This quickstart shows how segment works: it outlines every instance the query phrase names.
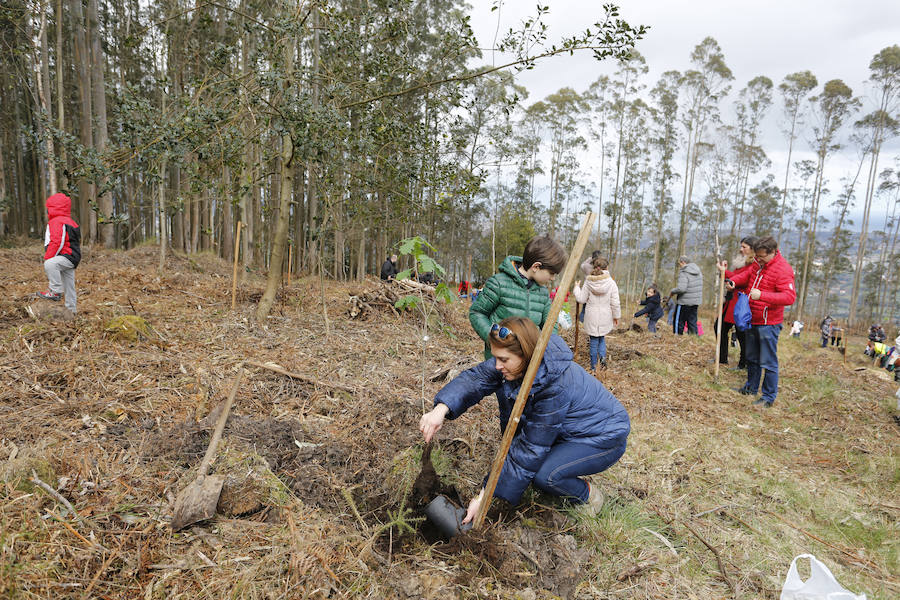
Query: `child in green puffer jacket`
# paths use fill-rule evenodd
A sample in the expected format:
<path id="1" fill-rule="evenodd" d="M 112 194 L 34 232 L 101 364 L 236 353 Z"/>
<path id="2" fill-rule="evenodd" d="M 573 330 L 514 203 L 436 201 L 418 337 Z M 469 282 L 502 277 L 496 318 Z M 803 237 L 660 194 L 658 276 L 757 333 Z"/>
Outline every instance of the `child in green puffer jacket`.
<path id="1" fill-rule="evenodd" d="M 485 342 L 484 359 L 491 358 L 489 339 L 491 326 L 508 317 L 521 316 L 530 319 L 541 329 L 549 313 L 551 302 L 546 285 L 564 269 L 568 256 L 562 245 L 548 236 L 538 236 L 531 239 L 525 247 L 522 257 L 508 256 L 501 265 L 498 273 L 488 279 L 469 311 L 469 319 L 475 331 Z"/>

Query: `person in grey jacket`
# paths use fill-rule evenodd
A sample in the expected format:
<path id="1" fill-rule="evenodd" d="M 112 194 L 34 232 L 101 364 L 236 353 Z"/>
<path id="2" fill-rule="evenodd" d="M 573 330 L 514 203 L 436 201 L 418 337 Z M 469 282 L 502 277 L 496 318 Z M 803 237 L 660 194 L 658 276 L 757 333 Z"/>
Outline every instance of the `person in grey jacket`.
<path id="1" fill-rule="evenodd" d="M 676 287 L 671 290 L 670 295 L 676 297 L 676 312 L 673 321 L 673 329 L 675 334 L 682 335 L 686 326 L 689 334 L 697 335 L 697 311 L 702 299 L 703 276 L 700 268 L 694 263 L 689 261 L 688 256 L 680 256 L 679 261 L 680 269 Z"/>

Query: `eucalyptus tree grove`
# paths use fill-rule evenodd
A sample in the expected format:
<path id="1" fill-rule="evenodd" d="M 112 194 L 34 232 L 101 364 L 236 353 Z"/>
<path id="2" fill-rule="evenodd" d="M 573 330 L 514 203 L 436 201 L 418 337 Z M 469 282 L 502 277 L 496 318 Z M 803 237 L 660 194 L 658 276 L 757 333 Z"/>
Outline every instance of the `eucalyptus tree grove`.
<path id="1" fill-rule="evenodd" d="M 425 236 L 451 278 L 483 280 L 535 233 L 548 232 L 564 242 L 575 238 L 579 213 L 594 207 L 600 215 L 594 246 L 608 254 L 626 296 L 653 281 L 665 289 L 679 254 L 689 253 L 710 270 L 716 253 L 730 251 L 744 234 L 775 234 L 797 270 L 798 297 L 793 316 L 802 319 L 815 295 L 814 312 L 832 311 L 849 284 L 851 320 L 874 301 L 870 314 L 890 315 L 899 292 L 896 146 L 900 52 L 897 45 L 881 50 L 869 63 L 869 79 L 859 99 L 840 78 L 820 86 L 814 73 L 792 64 L 779 85 L 780 111 L 771 111 L 776 84 L 763 73 L 738 82 L 716 38 L 704 37 L 684 58 L 684 68 L 654 75 L 638 44 L 647 28 L 626 23 L 614 5 L 585 6 L 592 25 L 580 33 L 551 41 L 545 6 L 492 42 L 492 65 L 486 67 L 464 0 L 220 0 L 211 3 L 180 0 L 6 0 L 0 17 L 0 237 L 39 237 L 44 227 L 43 199 L 59 189 L 69 194 L 86 243 L 126 249 L 147 242 L 158 244 L 160 270 L 173 253 L 210 252 L 231 260 L 239 231 L 241 272 L 267 273 L 267 284 L 256 316 L 266 318 L 285 270 L 337 279 L 362 278 L 374 272 L 400 239 Z M 563 62 L 580 51 L 599 59 L 597 74 L 534 99 L 516 78 L 519 71 Z M 770 134 L 777 112 L 784 138 Z M 776 156 L 784 166 L 783 175 L 770 172 Z M 706 300 L 714 301 L 714 278 L 710 277 Z"/>

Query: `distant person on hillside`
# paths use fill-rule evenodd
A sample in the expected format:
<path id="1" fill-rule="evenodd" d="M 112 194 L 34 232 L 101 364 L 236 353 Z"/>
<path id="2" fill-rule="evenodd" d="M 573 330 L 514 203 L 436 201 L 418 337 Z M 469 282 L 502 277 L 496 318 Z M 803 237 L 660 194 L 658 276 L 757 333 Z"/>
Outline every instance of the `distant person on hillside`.
<path id="1" fill-rule="evenodd" d="M 870 326 L 868 333 L 868 337 L 869 341 L 876 342 L 884 342 L 887 337 L 886 333 L 881 325 L 876 323 Z"/>
<path id="2" fill-rule="evenodd" d="M 831 315 L 827 315 L 820 324 L 821 338 L 821 347 L 824 348 L 828 345 L 829 340 L 832 335 L 832 331 L 834 320 Z"/>
<path id="3" fill-rule="evenodd" d="M 674 323 L 673 323 L 676 311 L 676 306 L 675 299 L 670 295 L 664 302 L 664 307 L 666 314 L 667 324 L 673 327 L 674 332 Z"/>
<path id="4" fill-rule="evenodd" d="M 584 330 L 589 335 L 589 343 L 591 370 L 596 373 L 598 363 L 604 368 L 607 363 L 606 359 L 607 353 L 605 337 L 617 324 L 621 316 L 620 298 L 617 285 L 610 275 L 608 269 L 609 264 L 607 259 L 601 256 L 594 260 L 592 274 L 585 279 L 583 286 L 576 283 L 574 293 L 577 301 L 585 305 Z"/>
<path id="5" fill-rule="evenodd" d="M 763 237 L 754 246 L 756 260 L 748 270 L 735 274 L 732 278 L 736 287 L 748 287 L 751 313 L 751 327 L 746 336 L 747 382 L 737 391 L 745 395 L 756 395 L 760 387 L 763 368 L 766 376 L 762 381 L 762 396 L 752 403 L 756 406 L 772 407 L 777 396 L 779 367 L 777 353 L 778 336 L 782 328 L 784 307 L 790 305 L 795 301 L 794 274 L 790 265 L 778 250 L 778 243 L 771 237 Z M 726 271 L 727 261 L 722 261 L 717 267 L 722 271 Z"/>
<path id="6" fill-rule="evenodd" d="M 470 284 L 468 280 L 464 280 L 459 283 L 458 289 L 458 297 L 463 298 L 469 297 L 470 289 Z"/>
<path id="7" fill-rule="evenodd" d="M 593 261 L 603 256 L 603 253 L 599 250 L 594 250 L 591 255 L 591 256 L 587 258 L 581 263 L 580 267 L 582 271 L 585 276 L 590 276 L 594 268 Z"/>
<path id="8" fill-rule="evenodd" d="M 500 403 L 500 432 L 510 426 L 516 429 L 493 494 L 516 506 L 529 485 L 579 506 L 586 516 L 595 516 L 603 505 L 604 495 L 596 479 L 589 481 L 588 477 L 605 471 L 617 462 L 625 452 L 630 428 L 630 420 L 627 411 L 608 389 L 573 360 L 572 353 L 564 340 L 555 334 L 550 337 L 520 419 L 517 423 L 509 422 L 513 407 L 540 335 L 538 328 L 526 317 L 511 317 L 491 326 L 489 337 L 493 357 L 463 372 L 442 388 L 435 396 L 433 409 L 421 417 L 419 427 L 427 444 L 442 427 L 446 419 L 456 419 L 487 396 L 496 393 Z M 472 521 L 484 500 L 484 489 L 469 504 L 463 523 Z"/>
<path id="9" fill-rule="evenodd" d="M 562 245 L 548 236 L 536 236 L 526 244 L 522 257 L 508 255 L 501 265 L 498 273 L 489 278 L 469 310 L 469 320 L 476 332 L 485 342 L 484 357 L 491 358 L 489 336 L 492 325 L 508 317 L 519 316 L 531 319 L 539 328 L 543 327 L 550 310 L 551 301 L 546 286 L 564 269 L 568 256 Z"/>
<path id="10" fill-rule="evenodd" d="M 842 338 L 843 328 L 839 326 L 838 321 L 834 320 L 831 325 L 831 333 L 830 337 L 831 341 L 831 346 L 836 347 L 840 347 L 842 344 Z"/>
<path id="11" fill-rule="evenodd" d="M 80 228 L 70 215 L 71 199 L 63 193 L 55 193 L 46 200 L 48 219 L 45 237 L 44 269 L 48 279 L 49 290 L 36 294 L 42 298 L 53 301 L 59 301 L 64 295 L 66 308 L 75 315 L 77 311 L 77 294 L 75 284 L 75 271 L 81 259 Z"/>
<path id="12" fill-rule="evenodd" d="M 603 256 L 603 253 L 599 250 L 594 250 L 588 258 L 587 258 L 581 263 L 580 268 L 585 276 L 590 276 L 594 268 L 592 264 L 594 260 Z M 585 311 L 586 307 L 582 305 L 578 315 L 578 321 L 582 323 L 584 322 Z"/>
<path id="13" fill-rule="evenodd" d="M 804 324 L 798 320 L 794 320 L 792 326 L 790 333 L 792 337 L 799 338 L 802 330 L 804 326 Z"/>
<path id="14" fill-rule="evenodd" d="M 733 276 L 748 269 L 755 260 L 754 244 L 759 240 L 753 236 L 748 236 L 741 239 L 739 253 L 732 264 L 736 266 L 735 271 L 725 271 L 726 300 L 723 312 L 722 334 L 720 340 L 720 348 L 719 363 L 728 365 L 729 338 L 728 333 L 733 327 L 740 347 L 740 355 L 737 369 L 746 369 L 745 337 L 747 332 L 738 330 L 735 326 L 734 309 L 739 293 L 747 294 L 748 290 L 743 287 L 737 288 L 733 282 Z"/>
<path id="15" fill-rule="evenodd" d="M 639 304 L 645 307 L 634 313 L 633 317 L 637 318 L 643 315 L 647 315 L 648 320 L 647 325 L 648 331 L 653 333 L 657 332 L 657 322 L 663 315 L 663 310 L 661 304 L 661 296 L 655 283 L 647 288 L 645 292 L 645 297 Z"/>
<path id="16" fill-rule="evenodd" d="M 674 332 L 678 335 L 683 335 L 686 323 L 688 334 L 698 335 L 697 320 L 697 311 L 702 299 L 703 277 L 699 267 L 694 263 L 689 261 L 688 256 L 680 256 L 679 261 L 680 269 L 676 286 L 670 292 L 670 297 L 675 296 L 676 310 L 673 324 Z"/>
<path id="17" fill-rule="evenodd" d="M 382 265 L 379 279 L 387 281 L 395 279 L 398 272 L 397 265 L 398 256 L 396 254 L 392 254 Z"/>

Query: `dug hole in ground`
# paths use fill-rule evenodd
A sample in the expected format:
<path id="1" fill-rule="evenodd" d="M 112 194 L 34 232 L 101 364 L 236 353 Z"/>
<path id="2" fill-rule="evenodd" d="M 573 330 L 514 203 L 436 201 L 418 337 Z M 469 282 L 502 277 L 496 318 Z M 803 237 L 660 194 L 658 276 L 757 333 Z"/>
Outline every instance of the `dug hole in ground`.
<path id="1" fill-rule="evenodd" d="M 45 282 L 35 245 L 0 250 L 0 524 L 0 596 L 30 598 L 646 598 L 777 598 L 791 558 L 807 551 L 827 563 L 844 587 L 883 600 L 900 596 L 900 464 L 894 383 L 882 379 L 862 356 L 864 339 L 848 339 L 847 357 L 819 346 L 815 332 L 780 339 L 781 383 L 776 407 L 760 412 L 732 390 L 743 382 L 743 373 L 723 369 L 716 383 L 711 374 L 714 339 L 651 334 L 626 328 L 608 336 L 609 367 L 598 375 L 633 417 L 628 450 L 619 463 L 597 478 L 609 498 L 598 518 L 584 518 L 546 495 L 530 492 L 515 510 L 495 501 L 486 528 L 442 542 L 422 517 L 423 504 L 440 491 L 461 504 L 470 498 L 489 469 L 499 438 L 494 398 L 443 427 L 431 456 L 435 472 L 419 478 L 423 445 L 416 423 L 449 372 L 479 361 L 482 346 L 467 322 L 468 301 L 437 308 L 423 354 L 421 314 L 394 314 L 380 282 L 325 282 L 324 305 L 319 278 L 296 278 L 281 291 L 265 329 L 252 320 L 264 279 L 250 272 L 240 282 L 237 310 L 230 310 L 230 265 L 210 255 L 171 256 L 165 274 L 156 274 L 157 248 L 143 247 L 126 252 L 88 249 L 77 271 L 79 314 L 73 323 L 35 318 L 24 310 Z M 174 534 L 168 525 L 175 495 L 193 479 L 236 367 L 242 360 L 276 363 L 300 379 L 248 366 L 211 471 L 227 477 L 215 518 Z M 576 361 L 588 365 L 586 338 L 580 340 Z"/>

